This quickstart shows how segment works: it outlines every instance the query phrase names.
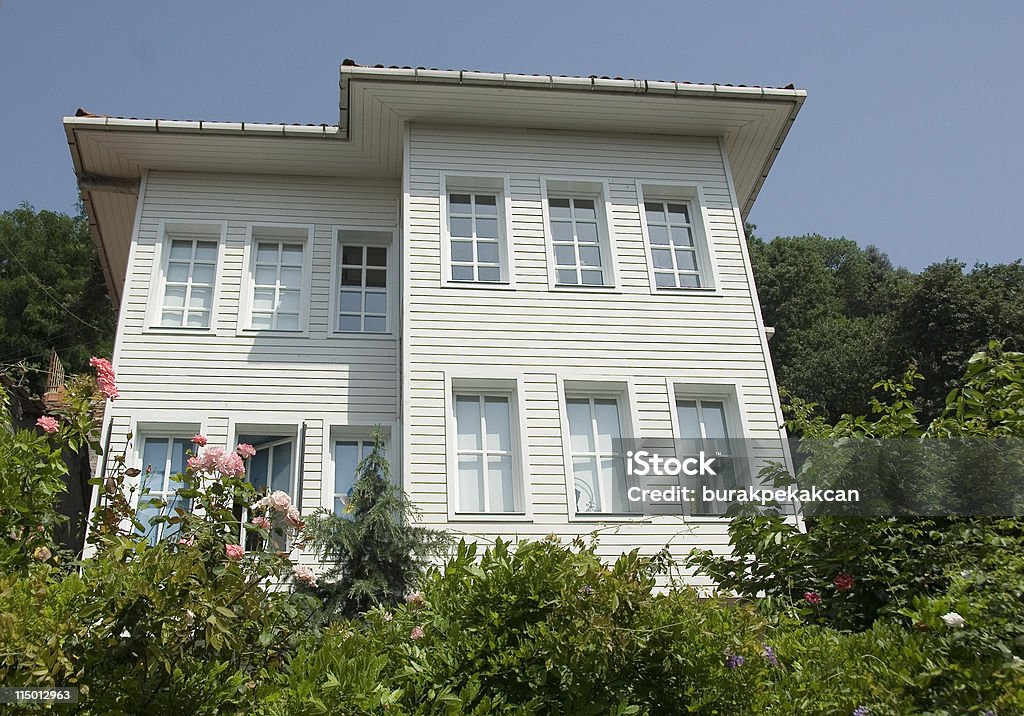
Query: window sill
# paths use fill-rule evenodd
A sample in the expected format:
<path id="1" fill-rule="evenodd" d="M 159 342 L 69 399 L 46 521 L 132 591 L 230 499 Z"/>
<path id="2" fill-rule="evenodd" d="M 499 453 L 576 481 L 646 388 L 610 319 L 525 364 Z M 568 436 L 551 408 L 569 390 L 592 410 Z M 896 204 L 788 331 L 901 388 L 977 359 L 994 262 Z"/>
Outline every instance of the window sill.
<path id="1" fill-rule="evenodd" d="M 549 284 L 549 290 L 552 292 L 566 292 L 597 293 L 622 294 L 621 290 L 615 285 L 584 285 L 562 284 Z"/>
<path id="2" fill-rule="evenodd" d="M 270 337 L 289 338 L 308 337 L 309 333 L 308 328 L 304 329 L 263 329 L 241 328 L 236 331 L 236 336 L 253 338 Z"/>
<path id="3" fill-rule="evenodd" d="M 516 513 L 504 512 L 502 513 L 449 513 L 448 518 L 448 522 L 454 523 L 463 522 L 499 522 L 522 523 L 533 523 L 533 517 L 523 512 Z"/>
<path id="4" fill-rule="evenodd" d="M 646 522 L 650 520 L 651 515 L 647 515 L 640 513 L 578 513 L 570 516 L 568 520 L 572 523 L 617 523 Z"/>
<path id="5" fill-rule="evenodd" d="M 396 335 L 392 332 L 386 332 L 380 333 L 356 331 L 333 331 L 328 333 L 328 337 L 334 339 L 381 340 L 396 340 Z"/>
<path id="6" fill-rule="evenodd" d="M 512 291 L 516 290 L 515 284 L 510 281 L 489 282 L 473 281 L 458 281 L 447 279 L 442 281 L 442 287 L 447 288 L 463 289 L 486 290 L 493 290 Z"/>
<path id="7" fill-rule="evenodd" d="M 151 325 L 144 328 L 145 333 L 180 335 L 215 335 L 215 330 L 210 327 L 162 326 L 158 325 Z"/>

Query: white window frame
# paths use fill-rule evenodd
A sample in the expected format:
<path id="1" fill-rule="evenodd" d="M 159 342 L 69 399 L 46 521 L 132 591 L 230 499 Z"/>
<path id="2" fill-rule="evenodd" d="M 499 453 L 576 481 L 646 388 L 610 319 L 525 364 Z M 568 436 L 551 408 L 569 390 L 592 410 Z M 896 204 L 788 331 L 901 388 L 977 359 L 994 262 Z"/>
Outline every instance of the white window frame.
<path id="1" fill-rule="evenodd" d="M 251 335 L 305 336 L 309 334 L 309 318 L 312 263 L 312 256 L 314 245 L 314 224 L 257 222 L 247 224 L 245 248 L 243 254 L 243 276 L 240 303 L 238 335 Z M 252 319 L 255 282 L 256 243 L 263 240 L 284 243 L 298 243 L 303 245 L 303 260 L 299 299 L 298 329 L 262 328 L 252 328 Z"/>
<path id="2" fill-rule="evenodd" d="M 702 185 L 698 183 L 694 184 L 668 183 L 660 181 L 636 180 L 639 213 L 649 277 L 651 295 L 694 292 L 701 293 L 717 293 L 720 285 L 710 234 L 707 206 Z M 650 235 L 645 206 L 646 201 L 683 204 L 688 207 L 691 233 L 694 244 L 698 273 L 702 285 L 698 287 L 657 287 Z"/>
<path id="3" fill-rule="evenodd" d="M 545 236 L 545 245 L 548 268 L 549 291 L 609 292 L 618 290 L 620 286 L 617 261 L 616 243 L 608 180 L 590 178 L 568 177 L 541 177 L 542 208 Z M 550 204 L 550 198 L 590 199 L 594 201 L 598 228 L 598 243 L 602 256 L 602 272 L 604 284 L 600 285 L 564 284 L 558 282 Z"/>
<path id="4" fill-rule="evenodd" d="M 667 378 L 666 382 L 669 398 L 673 440 L 678 441 L 683 440 L 678 414 L 678 403 L 682 401 L 703 400 L 723 403 L 727 430 L 730 435 L 730 440 L 739 440 L 750 441 L 750 436 L 746 406 L 741 397 L 742 393 L 738 384 L 728 380 L 717 381 L 705 379 L 698 383 L 690 381 Z M 727 516 L 710 513 L 695 513 L 692 509 L 696 502 L 683 506 L 686 519 L 694 521 L 716 521 L 729 520 Z M 742 487 L 744 479 L 751 484 L 756 478 L 752 464 L 743 465 L 744 474 L 736 474 L 738 488 Z"/>
<path id="5" fill-rule="evenodd" d="M 324 449 L 322 463 L 325 467 L 321 482 L 321 507 L 333 513 L 335 493 L 336 463 L 334 446 L 338 442 L 362 441 L 372 443 L 372 435 L 375 430 L 380 430 L 384 435 L 384 454 L 389 463 L 392 482 L 397 486 L 401 487 L 400 464 L 394 453 L 393 437 L 396 433 L 397 425 L 393 423 L 379 423 L 375 424 L 345 424 L 325 425 Z"/>
<path id="6" fill-rule="evenodd" d="M 469 521 L 498 521 L 527 522 L 533 519 L 531 496 L 528 481 L 528 460 L 526 446 L 526 409 L 522 389 L 523 381 L 520 375 L 513 376 L 485 370 L 455 374 L 445 373 L 445 390 L 447 493 L 448 518 L 450 522 Z M 470 395 L 474 394 L 508 397 L 514 498 L 519 510 L 506 512 L 487 512 L 465 511 L 459 509 L 457 430 L 455 410 L 455 395 Z"/>
<path id="7" fill-rule="evenodd" d="M 215 333 L 221 288 L 220 274 L 223 263 L 227 228 L 227 222 L 200 220 L 160 220 L 158 224 L 157 238 L 153 251 L 152 273 L 144 328 L 147 332 L 162 333 L 205 334 Z M 170 253 L 170 242 L 175 238 L 216 242 L 217 248 L 214 281 L 211 299 L 209 325 L 205 327 L 173 326 L 162 325 L 162 312 L 166 288 L 166 282 Z"/>
<path id="8" fill-rule="evenodd" d="M 567 514 L 570 522 L 589 522 L 634 521 L 645 518 L 638 507 L 634 512 L 576 512 L 575 483 L 567 400 L 577 398 L 616 399 L 622 440 L 638 440 L 640 433 L 638 415 L 635 400 L 636 391 L 633 379 L 628 377 L 599 375 L 588 376 L 575 373 L 569 378 L 559 374 L 558 381 L 558 391 Z"/>
<path id="9" fill-rule="evenodd" d="M 439 182 L 439 217 L 441 229 L 441 285 L 446 287 L 501 290 L 514 290 L 516 285 L 514 265 L 514 244 L 512 226 L 512 209 L 510 179 L 508 175 L 454 174 L 441 172 Z M 452 276 L 451 236 L 449 207 L 451 193 L 485 193 L 497 195 L 499 267 L 500 276 L 497 282 L 454 280 Z"/>
<path id="10" fill-rule="evenodd" d="M 184 439 L 190 441 L 195 434 L 203 432 L 203 427 L 200 421 L 182 421 L 170 422 L 155 420 L 133 420 L 129 424 L 129 431 L 132 436 L 132 454 L 135 467 L 141 472 L 138 476 L 130 479 L 127 489 L 134 491 L 134 498 L 132 502 L 132 507 L 137 510 L 142 499 L 142 481 L 147 466 L 144 461 L 145 447 L 146 440 L 165 440 Z M 199 449 L 193 444 L 190 449 L 194 456 Z M 161 536 L 163 529 L 166 525 L 159 525 Z M 151 499 L 154 494 L 152 491 L 146 499 Z"/>
<path id="11" fill-rule="evenodd" d="M 332 229 L 331 280 L 331 297 L 329 303 L 330 309 L 328 334 L 335 337 L 372 339 L 377 338 L 393 338 L 395 334 L 399 296 L 397 261 L 397 232 L 394 228 L 348 225 L 334 225 Z M 384 332 L 342 331 L 339 324 L 341 279 L 342 240 L 345 232 L 374 234 L 378 236 L 365 236 L 354 239 L 353 243 L 368 246 L 385 247 L 387 252 L 386 283 L 386 328 Z"/>

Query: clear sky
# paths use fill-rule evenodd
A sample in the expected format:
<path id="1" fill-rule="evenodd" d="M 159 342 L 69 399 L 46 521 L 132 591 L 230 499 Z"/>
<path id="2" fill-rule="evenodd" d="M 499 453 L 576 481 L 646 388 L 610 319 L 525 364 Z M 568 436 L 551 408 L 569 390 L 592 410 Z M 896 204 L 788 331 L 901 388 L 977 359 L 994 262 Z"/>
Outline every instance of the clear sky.
<path id="1" fill-rule="evenodd" d="M 1022 195 L 1024 89 L 1021 85 L 1024 2 L 639 2 L 455 2 L 272 2 L 265 0 L 62 2 L 46 0 L 0 0 L 0 210 L 28 201 L 38 209 L 73 210 L 77 192 L 60 118 L 81 106 L 98 113 L 144 117 L 241 121 L 338 123 L 338 65 L 345 56 L 360 62 L 528 73 L 590 75 L 780 86 L 793 82 L 810 95 L 750 215 L 764 237 L 817 232 L 879 246 L 898 264 L 916 270 L 947 257 L 986 262 L 1012 261 L 1024 253 L 1022 234 L 1011 211 Z"/>

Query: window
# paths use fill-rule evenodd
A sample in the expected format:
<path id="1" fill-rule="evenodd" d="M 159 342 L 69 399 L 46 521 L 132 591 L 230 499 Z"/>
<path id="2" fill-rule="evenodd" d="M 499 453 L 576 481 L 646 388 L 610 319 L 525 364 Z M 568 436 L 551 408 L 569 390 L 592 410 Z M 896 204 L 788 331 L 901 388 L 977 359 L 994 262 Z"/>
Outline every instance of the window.
<path id="1" fill-rule="evenodd" d="M 723 514 L 729 503 L 703 500 L 703 487 L 713 490 L 727 490 L 737 487 L 737 459 L 728 427 L 726 403 L 721 399 L 687 398 L 677 400 L 676 405 L 683 452 L 691 455 L 702 450 L 707 454 L 715 456 L 714 464 L 716 475 L 697 475 L 695 514 Z"/>
<path id="2" fill-rule="evenodd" d="M 653 290 L 672 289 L 709 289 L 714 287 L 710 247 L 704 227 L 700 189 L 696 187 L 672 186 L 645 186 L 638 184 L 638 193 L 641 203 L 642 224 L 646 239 L 650 262 L 650 277 Z"/>
<path id="3" fill-rule="evenodd" d="M 516 447 L 513 432 L 513 420 L 512 395 L 503 393 L 455 391 L 454 400 L 455 428 L 456 437 L 455 456 L 457 474 L 456 511 L 466 513 L 514 513 L 523 511 L 522 501 L 515 472 L 517 465 L 515 454 Z"/>
<path id="4" fill-rule="evenodd" d="M 571 465 L 577 514 L 592 513 L 628 512 L 632 509 L 627 496 L 626 472 L 621 440 L 623 435 L 620 419 L 619 401 L 616 397 L 566 396 L 566 408 L 569 430 Z"/>
<path id="5" fill-rule="evenodd" d="M 369 439 L 345 439 L 334 441 L 334 467 L 333 510 L 335 515 L 341 516 L 345 515 L 355 480 L 357 467 L 362 459 L 371 453 L 373 448 L 373 441 Z"/>
<path id="6" fill-rule="evenodd" d="M 502 280 L 501 271 L 499 232 L 499 196 L 495 193 L 450 193 L 449 198 L 449 223 L 452 281 L 498 282 Z"/>
<path id="7" fill-rule="evenodd" d="M 179 238 L 169 235 L 168 257 L 165 270 L 164 290 L 160 318 L 160 327 L 209 328 L 211 319 L 218 247 L 218 241 L 193 238 Z"/>
<path id="8" fill-rule="evenodd" d="M 335 330 L 342 332 L 385 333 L 389 330 L 388 270 L 391 232 L 357 231 L 340 230 L 339 235 L 339 250 L 337 312 Z"/>
<path id="9" fill-rule="evenodd" d="M 246 461 L 246 477 L 259 494 L 268 494 L 279 490 L 288 494 L 294 504 L 299 500 L 295 478 L 296 449 L 294 437 L 248 433 L 238 435 L 238 442 L 252 445 L 257 452 Z M 287 539 L 275 527 L 270 536 L 271 547 L 279 551 L 287 549 Z M 243 530 L 242 537 L 247 549 L 255 548 L 255 535 Z M 244 513 L 235 515 L 241 520 L 249 521 L 249 515 Z"/>
<path id="10" fill-rule="evenodd" d="M 602 251 L 596 201 L 590 198 L 570 197 L 550 197 L 548 203 L 549 207 L 553 249 L 555 259 L 556 283 L 564 285 L 605 285 L 604 259 Z"/>
<path id="11" fill-rule="evenodd" d="M 184 483 L 174 478 L 186 469 L 186 453 L 192 446 L 189 437 L 144 437 L 142 448 L 142 473 L 140 477 L 140 494 L 137 517 L 143 528 L 140 534 L 147 534 L 150 544 L 155 545 L 159 540 L 172 538 L 179 530 L 179 524 L 152 523 L 153 517 L 173 515 L 177 507 L 187 511 L 191 509 L 191 501 L 176 494 L 177 490 L 185 487 Z"/>
<path id="12" fill-rule="evenodd" d="M 308 227 L 253 226 L 252 231 L 250 270 L 251 286 L 249 312 L 249 328 L 257 330 L 298 331 L 303 330 L 306 313 L 305 298 L 306 274 L 308 270 L 307 244 L 312 230 Z"/>

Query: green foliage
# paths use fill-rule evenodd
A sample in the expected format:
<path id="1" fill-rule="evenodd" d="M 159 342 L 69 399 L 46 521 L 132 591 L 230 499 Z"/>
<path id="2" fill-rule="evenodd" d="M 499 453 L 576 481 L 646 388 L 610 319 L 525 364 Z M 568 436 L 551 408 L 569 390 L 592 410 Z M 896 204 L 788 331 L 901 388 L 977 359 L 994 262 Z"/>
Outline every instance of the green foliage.
<path id="1" fill-rule="evenodd" d="M 315 592 L 324 602 L 324 619 L 342 616 L 354 617 L 375 606 L 398 604 L 412 588 L 432 557 L 442 553 L 448 543 L 445 533 L 411 525 L 415 515 L 409 500 L 393 482 L 384 450 L 384 434 L 378 430 L 373 433 L 373 449 L 358 464 L 347 513 L 341 516 L 325 510 L 316 513 L 306 520 L 305 539 L 330 566 Z"/>
<path id="2" fill-rule="evenodd" d="M 109 354 L 113 343 L 116 315 L 107 296 L 104 278 L 85 217 L 45 211 L 36 212 L 27 204 L 0 214 L 0 347 L 0 366 L 20 362 L 25 371 L 25 383 L 39 393 L 44 388 L 50 348 L 56 349 L 69 372 L 77 373 L 86 371 L 90 355 Z"/>

